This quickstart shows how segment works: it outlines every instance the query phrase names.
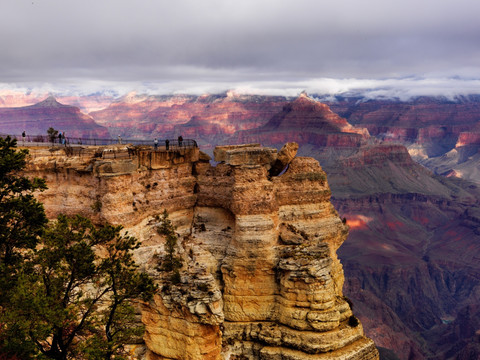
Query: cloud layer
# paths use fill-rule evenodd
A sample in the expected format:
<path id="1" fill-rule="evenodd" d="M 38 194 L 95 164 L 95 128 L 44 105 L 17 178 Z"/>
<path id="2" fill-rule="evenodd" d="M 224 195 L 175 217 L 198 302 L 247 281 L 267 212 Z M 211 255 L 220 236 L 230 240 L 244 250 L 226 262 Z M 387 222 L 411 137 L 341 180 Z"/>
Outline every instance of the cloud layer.
<path id="1" fill-rule="evenodd" d="M 341 88 L 364 87 L 370 81 L 390 88 L 396 84 L 420 85 L 424 89 L 441 85 L 462 93 L 462 87 L 478 93 L 480 74 L 480 23 L 477 18 L 480 8 L 480 2 L 473 0 L 405 0 L 401 2 L 373 0 L 340 0 L 333 2 L 313 0 L 242 0 L 180 0 L 174 1 L 134 0 L 19 0 L 0 2 L 0 82 L 7 86 L 45 86 L 77 88 L 113 87 L 164 92 L 199 91 L 232 88 L 267 89 L 288 92 L 303 88 L 317 92 L 327 84 Z"/>

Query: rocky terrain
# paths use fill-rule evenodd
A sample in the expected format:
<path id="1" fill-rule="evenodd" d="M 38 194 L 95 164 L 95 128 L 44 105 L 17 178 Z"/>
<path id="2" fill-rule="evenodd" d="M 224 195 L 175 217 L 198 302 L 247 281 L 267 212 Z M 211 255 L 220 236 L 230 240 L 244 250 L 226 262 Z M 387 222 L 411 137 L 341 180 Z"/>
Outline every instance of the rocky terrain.
<path id="1" fill-rule="evenodd" d="M 315 159 L 295 156 L 298 144 L 287 144 L 278 154 L 276 149 L 250 145 L 216 147 L 215 152 L 216 167 L 210 164 L 207 156 L 194 147 L 171 151 L 136 148 L 134 154 L 120 145 L 114 147 L 77 149 L 67 155 L 62 148 L 32 149 L 27 173 L 45 178 L 49 189 L 38 196 L 45 205 L 48 216 L 53 218 L 60 213 L 72 214 L 80 212 L 100 223 L 104 221 L 125 225 L 127 230 L 141 240 L 142 246 L 135 254 L 142 267 L 154 276 L 161 287 L 152 302 L 142 306 L 142 320 L 146 327 L 144 357 L 149 360 L 166 359 L 283 359 L 287 360 L 340 359 L 378 359 L 378 352 L 372 340 L 365 337 L 361 323 L 352 312 L 350 300 L 343 295 L 344 272 L 336 253 L 347 237 L 348 229 L 330 202 L 331 193 L 325 173 Z M 165 238 L 158 233 L 159 215 L 164 209 L 168 211 L 180 237 L 176 251 L 183 264 L 176 281 L 168 271 L 158 268 L 164 257 Z M 138 344 L 132 351 L 142 353 L 142 345 Z"/>
<path id="2" fill-rule="evenodd" d="M 312 155 L 319 160 L 329 175 L 335 207 L 351 227 L 351 241 L 338 251 L 344 260 L 348 277 L 346 292 L 361 307 L 359 311 L 368 332 L 380 346 L 392 349 L 403 359 L 448 358 L 462 347 L 452 338 L 452 343 L 442 342 L 434 329 L 451 327 L 449 322 L 468 306 L 478 303 L 479 276 L 478 255 L 480 251 L 478 218 L 466 215 L 479 213 L 479 186 L 467 182 L 450 180 L 435 175 L 413 161 L 405 147 L 391 142 L 379 142 L 361 128 L 342 130 L 342 120 L 325 106 L 301 95 L 261 128 L 237 133 L 230 141 L 246 140 L 263 142 L 270 145 L 277 145 L 279 141 L 290 137 L 300 142 L 300 153 Z"/>
<path id="3" fill-rule="evenodd" d="M 341 121 L 336 118 L 327 126 L 332 116 L 325 106 L 308 104 L 308 99 L 300 98 L 292 102 L 293 114 L 288 107 L 274 117 L 282 121 L 272 121 L 256 131 L 237 133 L 241 140 L 256 140 L 276 144 L 279 138 L 290 136 L 301 140 L 299 152 L 315 156 L 319 160 L 329 176 L 335 206 L 351 227 L 350 241 L 338 253 L 345 261 L 347 280 L 346 292 L 360 308 L 359 313 L 367 327 L 368 332 L 380 346 L 393 349 L 401 359 L 448 358 L 462 347 L 454 340 L 447 345 L 433 329 L 450 327 L 448 323 L 468 306 L 478 303 L 479 276 L 478 255 L 480 251 L 478 218 L 466 214 L 477 214 L 479 209 L 479 190 L 477 185 L 436 176 L 413 161 L 405 147 L 391 142 L 380 142 L 369 137 L 368 133 L 357 128 L 355 132 L 332 129 Z M 317 140 L 316 131 L 333 140 L 327 144 Z M 302 128 L 296 118 L 305 119 L 303 124 L 317 124 Z M 342 140 L 352 138 L 357 132 L 357 142 Z"/>
<path id="4" fill-rule="evenodd" d="M 364 324 L 366 332 L 378 345 L 393 350 L 400 359 L 442 359 L 460 357 L 475 354 L 477 338 L 475 327 L 464 314 L 475 314 L 475 306 L 478 302 L 480 273 L 478 260 L 480 229 L 479 192 L 478 185 L 461 179 L 478 180 L 476 162 L 480 159 L 476 149 L 476 97 L 453 101 L 425 98 L 417 99 L 410 104 L 388 101 L 340 100 L 331 105 L 334 111 L 304 95 L 292 101 L 282 98 L 240 96 L 234 92 L 220 95 L 199 97 L 191 96 L 146 97 L 130 96 L 110 106 L 110 114 L 118 114 L 118 119 L 108 122 L 109 115 L 105 112 L 103 121 L 111 129 L 146 137 L 159 133 L 174 137 L 180 134 L 196 134 L 203 151 L 213 154 L 213 143 L 232 144 L 247 142 L 257 142 L 278 148 L 286 142 L 296 140 L 299 144 L 299 154 L 316 157 L 328 174 L 334 204 L 351 229 L 349 240 L 339 250 L 347 276 L 345 294 L 355 302 L 355 312 Z M 357 115 L 364 123 L 351 124 L 336 114 L 336 110 L 349 120 L 359 108 L 364 109 L 364 117 Z M 136 203 L 135 208 L 146 207 L 152 202 L 136 195 L 134 199 L 124 199 Z M 438 176 L 413 161 L 411 155 L 440 174 L 448 176 Z M 128 108 L 134 121 L 121 115 Z M 469 330 L 458 334 L 463 321 Z M 414 121 L 414 113 L 421 114 L 422 121 Z M 155 134 L 156 123 L 164 131 Z M 155 101 L 163 104 L 158 110 Z M 169 119 L 166 123 L 159 114 Z"/>
<path id="5" fill-rule="evenodd" d="M 439 174 L 456 177 L 478 182 L 478 176 L 480 141 L 480 96 L 471 95 L 450 99 L 439 97 L 420 97 L 405 101 L 392 100 L 364 99 L 357 97 L 339 97 L 337 101 L 328 103 L 335 112 L 344 117 L 352 124 L 359 125 L 367 128 L 371 134 L 386 141 L 401 143 L 408 147 L 413 158 L 417 161 Z"/>
<path id="6" fill-rule="evenodd" d="M 281 109 L 286 102 L 284 97 L 255 97 L 235 94 L 233 91 L 220 95 L 190 96 L 139 96 L 132 94 L 113 103 L 106 109 L 90 113 L 97 123 L 108 127 L 115 137 L 117 133 L 125 137 L 130 136 L 145 138 L 165 138 L 169 137 L 176 138 L 180 133 L 184 137 L 195 138 L 199 144 L 206 146 L 213 150 L 214 144 L 221 143 L 224 138 L 233 134 L 237 131 L 256 128 L 262 125 Z"/>
<path id="7" fill-rule="evenodd" d="M 108 132 L 106 128 L 98 124 L 89 116 L 84 114 L 76 107 L 61 104 L 52 97 L 46 99 L 33 105 L 22 107 L 8 107 L 0 108 L 0 133 L 6 134 L 19 135 L 24 131 L 29 135 L 46 135 L 48 128 L 52 127 L 57 130 L 64 132 L 70 137 L 76 137 L 97 138 L 108 137 Z"/>

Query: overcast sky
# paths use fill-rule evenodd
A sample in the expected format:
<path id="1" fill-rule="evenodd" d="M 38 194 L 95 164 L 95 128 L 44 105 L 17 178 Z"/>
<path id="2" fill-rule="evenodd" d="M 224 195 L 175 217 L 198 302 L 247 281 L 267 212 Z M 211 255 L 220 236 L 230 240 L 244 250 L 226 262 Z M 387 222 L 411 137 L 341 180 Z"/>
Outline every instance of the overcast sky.
<path id="1" fill-rule="evenodd" d="M 383 92 L 413 93 L 417 92 L 480 93 L 480 0 L 235 0 L 0 0 L 0 88 L 16 88 L 69 89 L 91 91 L 106 89 L 146 91 L 157 93 L 219 91 L 232 88 L 271 93 L 294 93 L 305 89 L 310 92 L 338 92 L 365 88 Z"/>

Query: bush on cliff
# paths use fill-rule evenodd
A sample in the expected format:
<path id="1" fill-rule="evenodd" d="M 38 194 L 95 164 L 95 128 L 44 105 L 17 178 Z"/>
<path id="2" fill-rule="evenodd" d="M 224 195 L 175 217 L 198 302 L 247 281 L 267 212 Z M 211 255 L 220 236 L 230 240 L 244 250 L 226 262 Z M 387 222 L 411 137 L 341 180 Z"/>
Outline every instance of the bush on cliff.
<path id="1" fill-rule="evenodd" d="M 157 233 L 165 237 L 166 241 L 165 248 L 166 254 L 162 263 L 158 270 L 168 271 L 172 273 L 170 280 L 175 284 L 180 282 L 180 275 L 179 270 L 182 266 L 182 259 L 176 255 L 176 250 L 178 237 L 175 231 L 176 229 L 168 217 L 168 213 L 165 209 L 161 217 L 157 217 L 160 222 L 157 228 Z"/>

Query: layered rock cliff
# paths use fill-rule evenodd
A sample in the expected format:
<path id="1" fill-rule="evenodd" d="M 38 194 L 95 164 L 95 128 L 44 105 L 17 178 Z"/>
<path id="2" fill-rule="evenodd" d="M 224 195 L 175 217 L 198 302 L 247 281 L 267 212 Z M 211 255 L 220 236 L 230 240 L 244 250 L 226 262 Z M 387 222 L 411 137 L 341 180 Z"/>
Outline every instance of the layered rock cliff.
<path id="1" fill-rule="evenodd" d="M 258 141 L 262 143 L 266 142 L 269 144 L 283 144 L 287 138 L 302 144 L 311 144 L 317 148 L 324 148 L 322 147 L 334 148 L 338 151 L 342 151 L 350 148 L 357 148 L 365 144 L 369 136 L 368 131 L 364 128 L 357 128 L 351 125 L 343 118 L 332 112 L 328 106 L 316 101 L 302 93 L 298 98 L 288 103 L 278 112 L 263 126 L 255 129 L 242 131 L 237 132 L 229 141 L 234 143 L 237 142 Z"/>
<path id="2" fill-rule="evenodd" d="M 186 95 L 164 96 L 140 96 L 133 94 L 120 99 L 112 104 L 106 109 L 90 113 L 97 123 L 108 127 L 112 133 L 124 136 L 157 137 L 161 138 L 170 137 L 177 137 L 180 133 L 184 137 L 195 138 L 199 144 L 213 148 L 213 144 L 221 143 L 224 137 L 232 134 L 240 130 L 251 129 L 261 126 L 280 110 L 287 100 L 282 97 L 258 96 L 250 96 L 229 92 L 219 95 L 210 95 L 196 96 Z"/>
<path id="3" fill-rule="evenodd" d="M 288 148 L 279 157 L 275 149 L 252 146 L 216 148 L 216 160 L 222 161 L 213 167 L 197 148 L 166 152 L 137 148 L 133 154 L 120 146 L 108 149 L 85 148 L 66 157 L 62 149 L 32 150 L 29 173 L 46 179 L 50 190 L 38 195 L 51 218 L 61 213 L 83 213 L 99 222 L 106 221 L 123 225 L 143 242 L 135 255 L 143 268 L 155 276 L 161 287 L 151 303 L 143 305 L 142 316 L 145 328 L 146 359 L 256 359 L 289 360 L 316 359 L 378 359 L 378 353 L 372 341 L 364 336 L 361 324 L 353 314 L 348 299 L 343 296 L 343 270 L 335 252 L 347 237 L 348 227 L 342 222 L 330 201 L 330 192 L 325 173 L 315 159 L 291 156 L 296 146 Z M 158 269 L 164 255 L 165 240 L 156 230 L 162 209 L 168 210 L 180 237 L 176 252 L 184 261 L 178 277 L 174 281 L 170 273 Z M 272 171 L 272 165 L 285 171 Z"/>
<path id="4" fill-rule="evenodd" d="M 439 174 L 466 179 L 472 181 L 478 182 L 478 171 L 480 143 L 480 129 L 478 122 L 480 107 L 479 95 L 469 95 L 449 99 L 442 97 L 421 97 L 413 98 L 407 101 L 374 99 L 366 99 L 355 97 L 340 98 L 336 101 L 328 103 L 334 111 L 343 116 L 352 124 L 366 127 L 372 135 L 385 141 L 401 143 L 409 147 L 409 152 L 415 160 Z"/>

